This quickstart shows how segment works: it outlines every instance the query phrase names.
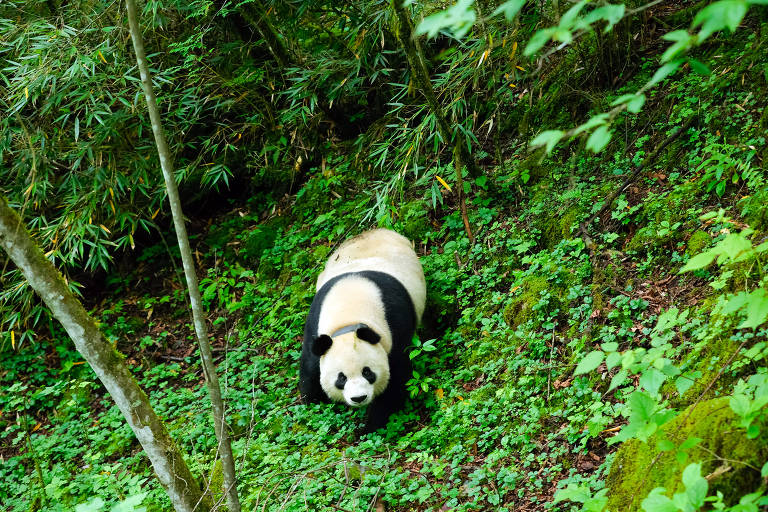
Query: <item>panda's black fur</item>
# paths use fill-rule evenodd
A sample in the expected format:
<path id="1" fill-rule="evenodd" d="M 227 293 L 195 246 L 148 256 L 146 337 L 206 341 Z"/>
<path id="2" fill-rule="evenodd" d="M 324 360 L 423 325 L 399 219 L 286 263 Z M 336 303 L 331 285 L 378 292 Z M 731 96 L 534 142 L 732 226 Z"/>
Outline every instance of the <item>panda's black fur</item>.
<path id="1" fill-rule="evenodd" d="M 357 276 L 371 281 L 379 289 L 384 306 L 386 321 L 391 332 L 392 346 L 388 356 L 390 375 L 389 383 L 385 391 L 369 404 L 365 431 L 370 432 L 386 426 L 389 416 L 394 412 L 402 408 L 407 394 L 406 383 L 412 376 L 412 368 L 410 359 L 407 353 L 418 322 L 417 315 L 413 302 L 406 289 L 397 279 L 387 273 L 375 271 L 361 271 L 341 274 L 327 281 L 318 291 L 313 300 L 305 326 L 300 365 L 300 390 L 303 401 L 309 403 L 330 402 L 329 398 L 320 385 L 320 357 L 312 351 L 314 341 L 323 333 L 318 333 L 318 324 L 325 297 L 332 288 L 352 276 Z"/>

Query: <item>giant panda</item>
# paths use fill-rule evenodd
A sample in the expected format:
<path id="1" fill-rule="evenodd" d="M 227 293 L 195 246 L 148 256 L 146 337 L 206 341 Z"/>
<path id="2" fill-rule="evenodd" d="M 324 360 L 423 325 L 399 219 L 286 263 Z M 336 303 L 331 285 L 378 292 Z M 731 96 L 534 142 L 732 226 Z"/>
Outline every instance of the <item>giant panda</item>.
<path id="1" fill-rule="evenodd" d="M 300 392 L 304 403 L 338 401 L 353 407 L 368 406 L 365 433 L 385 427 L 390 414 L 402 408 L 406 395 L 406 382 L 412 377 L 412 369 L 407 350 L 425 308 L 426 288 L 422 267 L 409 239 L 389 229 L 374 229 L 347 240 L 331 255 L 317 281 L 316 290 L 305 325 L 300 364 Z"/>

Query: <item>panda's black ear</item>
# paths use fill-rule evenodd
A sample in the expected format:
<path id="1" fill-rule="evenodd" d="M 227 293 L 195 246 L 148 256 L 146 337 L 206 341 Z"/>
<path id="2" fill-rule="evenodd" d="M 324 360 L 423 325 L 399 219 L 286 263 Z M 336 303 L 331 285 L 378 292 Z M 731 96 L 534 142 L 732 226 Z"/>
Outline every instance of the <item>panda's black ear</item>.
<path id="1" fill-rule="evenodd" d="M 372 344 L 377 344 L 380 340 L 380 336 L 374 331 L 368 327 L 361 327 L 356 330 L 356 335 L 358 338 L 368 342 Z"/>
<path id="2" fill-rule="evenodd" d="M 313 354 L 319 357 L 323 355 L 330 348 L 332 344 L 332 340 L 330 336 L 326 335 L 322 335 L 315 338 L 312 342 L 312 347 L 311 347 Z"/>

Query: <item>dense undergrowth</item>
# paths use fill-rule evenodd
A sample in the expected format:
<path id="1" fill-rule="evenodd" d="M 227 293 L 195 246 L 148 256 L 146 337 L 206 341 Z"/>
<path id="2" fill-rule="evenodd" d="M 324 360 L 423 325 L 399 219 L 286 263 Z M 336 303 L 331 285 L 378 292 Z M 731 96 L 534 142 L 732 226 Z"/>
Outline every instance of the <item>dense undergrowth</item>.
<path id="1" fill-rule="evenodd" d="M 708 76 L 689 74 L 649 94 L 645 115 L 624 118 L 606 156 L 595 156 L 574 145 L 545 158 L 527 153 L 524 141 L 511 140 L 508 153 L 467 184 L 472 244 L 447 190 L 433 175 L 455 187 L 446 169 L 433 169 L 396 199 L 377 196 L 351 160 L 340 157 L 289 197 L 259 196 L 200 227 L 194 240 L 205 275 L 200 284 L 210 316 L 238 462 L 241 498 L 247 510 L 501 510 L 657 510 L 697 510 L 721 496 L 723 507 L 744 501 L 742 511 L 765 510 L 766 413 L 768 345 L 759 289 L 765 289 L 768 184 L 765 170 L 768 95 L 767 25 L 753 22 L 754 31 L 740 32 L 733 43 L 700 51 L 713 72 Z M 58 342 L 40 341 L 3 357 L 0 399 L 0 501 L 8 511 L 95 509 L 130 498 L 153 511 L 170 507 L 135 439 L 91 372 L 54 324 Z M 358 436 L 363 415 L 340 406 L 301 405 L 296 388 L 300 337 L 317 275 L 331 249 L 347 237 L 373 225 L 392 227 L 414 240 L 428 280 L 428 307 L 414 350 L 415 376 L 407 409 L 393 417 L 386 432 Z M 109 280 L 107 292 L 93 309 L 108 337 L 115 342 L 188 457 L 191 468 L 218 492 L 221 477 L 214 460 L 216 443 L 180 280 L 168 263 L 176 257 L 162 243 L 144 250 L 138 264 Z M 638 164 L 683 124 L 685 129 L 587 229 L 592 246 L 579 228 Z M 595 105 L 604 104 L 648 79 L 650 65 L 621 89 L 596 93 Z M 695 256 L 719 249 L 719 265 L 696 265 Z M 548 120 L 559 119 L 560 106 L 554 103 Z M 731 258 L 726 244 L 741 244 Z M 737 299 L 753 292 L 755 301 Z M 692 272 L 678 273 L 687 262 Z"/>

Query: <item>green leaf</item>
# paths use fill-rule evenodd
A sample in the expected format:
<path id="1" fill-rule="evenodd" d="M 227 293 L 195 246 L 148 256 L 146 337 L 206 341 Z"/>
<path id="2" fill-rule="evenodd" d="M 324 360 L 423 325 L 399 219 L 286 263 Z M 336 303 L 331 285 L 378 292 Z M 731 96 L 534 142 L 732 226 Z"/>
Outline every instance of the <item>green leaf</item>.
<path id="1" fill-rule="evenodd" d="M 415 30 L 415 35 L 420 35 L 427 34 L 428 38 L 433 38 L 437 36 L 441 30 L 448 29 L 459 39 L 464 37 L 471 29 L 476 20 L 476 15 L 473 5 L 475 0 L 459 0 L 456 4 L 443 11 L 434 14 L 427 17 L 421 21 Z"/>
<path id="2" fill-rule="evenodd" d="M 493 17 L 503 12 L 508 21 L 512 21 L 525 4 L 525 0 L 508 0 L 500 5 L 492 14 Z"/>
<path id="3" fill-rule="evenodd" d="M 662 452 L 666 451 L 670 451 L 674 449 L 675 449 L 676 444 L 671 441 L 667 439 L 661 439 L 657 444 L 657 449 Z"/>
<path id="4" fill-rule="evenodd" d="M 761 471 L 761 477 L 764 478 L 768 477 L 768 462 L 767 462 L 762 466 Z"/>
<path id="5" fill-rule="evenodd" d="M 532 36 L 523 52 L 525 56 L 531 56 L 539 51 L 543 46 L 547 44 L 556 32 L 557 28 L 548 28 L 539 30 Z"/>
<path id="6" fill-rule="evenodd" d="M 624 4 L 608 4 L 594 9 L 584 17 L 583 21 L 589 25 L 600 20 L 605 20 L 607 24 L 603 32 L 609 32 L 617 22 L 618 23 L 624 17 L 626 9 Z"/>
<path id="7" fill-rule="evenodd" d="M 596 153 L 600 152 L 611 140 L 612 134 L 606 125 L 604 125 L 597 128 L 589 137 L 586 144 L 586 148 Z"/>
<path id="8" fill-rule="evenodd" d="M 710 69 L 707 65 L 696 59 L 689 57 L 687 60 L 690 65 L 692 70 L 698 74 L 703 76 L 707 76 L 712 73 Z M 734 177 L 738 177 L 738 174 L 734 173 Z"/>
<path id="9" fill-rule="evenodd" d="M 691 258 L 681 269 L 679 273 L 687 272 L 704 268 L 713 262 L 717 254 L 711 250 L 699 254 Z"/>
<path id="10" fill-rule="evenodd" d="M 616 342 L 608 342 L 601 344 L 601 348 L 606 352 L 615 352 L 619 349 L 619 344 Z"/>
<path id="11" fill-rule="evenodd" d="M 677 59 L 667 63 L 660 67 L 655 73 L 651 79 L 646 86 L 649 88 L 654 86 L 666 78 L 670 75 L 677 71 L 684 61 L 684 59 Z"/>
<path id="12" fill-rule="evenodd" d="M 732 33 L 738 27 L 747 11 L 747 4 L 745 0 L 720 0 L 702 9 L 695 17 L 692 24 L 693 28 L 701 26 L 698 36 L 698 44 L 700 44 L 711 35 L 715 32 L 728 28 Z"/>
<path id="13" fill-rule="evenodd" d="M 682 475 L 682 481 L 686 488 L 685 494 L 690 502 L 696 509 L 702 506 L 707 495 L 708 487 L 708 482 L 701 474 L 701 464 L 697 463 L 692 463 L 685 468 Z"/>
<path id="14" fill-rule="evenodd" d="M 687 50 L 694 44 L 695 40 L 687 30 L 678 30 L 662 35 L 663 39 L 676 42 L 666 50 L 660 59 L 661 63 L 665 63 L 679 56 Z"/>
<path id="15" fill-rule="evenodd" d="M 602 362 L 605 356 L 604 352 L 598 350 L 594 350 L 586 355 L 579 363 L 574 371 L 574 375 L 578 375 L 590 372 L 597 368 Z"/>
<path id="16" fill-rule="evenodd" d="M 573 136 L 578 135 L 593 128 L 606 124 L 609 116 L 605 112 L 591 117 L 587 122 L 575 128 L 573 132 Z"/>
<path id="17" fill-rule="evenodd" d="M 641 503 L 642 509 L 646 512 L 677 512 L 677 508 L 669 498 L 663 494 L 666 490 L 663 488 L 654 488 L 651 492 Z"/>
<path id="18" fill-rule="evenodd" d="M 582 0 L 567 10 L 562 16 L 560 20 L 559 27 L 562 29 L 568 29 L 572 27 L 578 15 L 581 11 L 587 4 L 587 0 Z"/>
<path id="19" fill-rule="evenodd" d="M 633 422 L 638 420 L 647 421 L 651 419 L 656 407 L 656 401 L 649 395 L 641 391 L 634 391 L 626 402 L 630 409 L 630 421 Z"/>
<path id="20" fill-rule="evenodd" d="M 624 382 L 628 375 L 628 370 L 622 369 L 616 373 L 612 379 L 609 387 L 609 391 L 611 391 L 620 385 Z"/>
<path id="21" fill-rule="evenodd" d="M 755 329 L 764 323 L 768 320 L 768 292 L 763 288 L 758 288 L 749 293 L 748 300 L 746 304 L 746 310 L 747 318 L 737 327 L 742 328 L 751 328 Z"/>
<path id="22" fill-rule="evenodd" d="M 615 367 L 620 364 L 622 356 L 619 352 L 611 352 L 607 354 L 606 361 L 606 366 L 609 370 Z"/>
<path id="23" fill-rule="evenodd" d="M 639 384 L 653 395 L 657 394 L 659 389 L 666 379 L 666 376 L 660 371 L 655 368 L 650 368 L 642 373 L 641 377 L 639 379 Z"/>
<path id="24" fill-rule="evenodd" d="M 548 130 L 541 133 L 531 141 L 530 146 L 535 147 L 546 145 L 546 150 L 549 154 L 555 146 L 562 138 L 565 134 L 565 132 L 558 130 Z"/>
<path id="25" fill-rule="evenodd" d="M 638 113 L 641 111 L 644 104 L 646 100 L 645 94 L 635 94 L 631 100 L 627 102 L 627 110 L 631 113 Z"/>

